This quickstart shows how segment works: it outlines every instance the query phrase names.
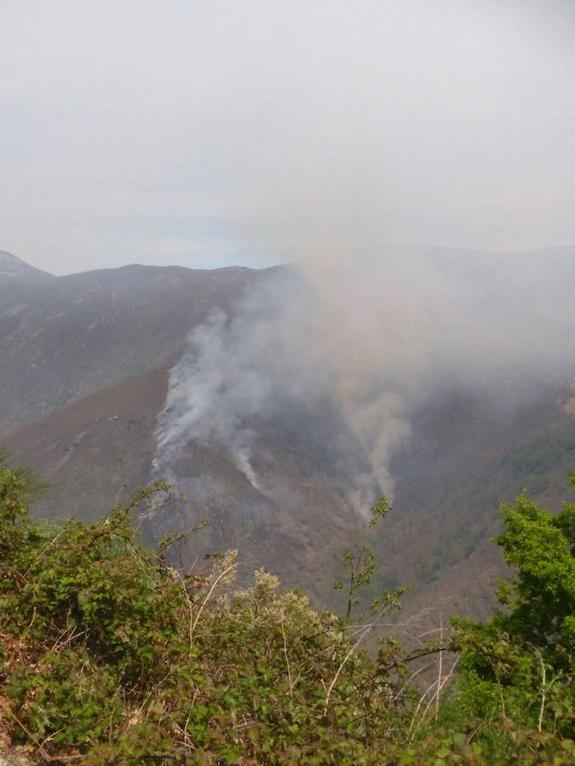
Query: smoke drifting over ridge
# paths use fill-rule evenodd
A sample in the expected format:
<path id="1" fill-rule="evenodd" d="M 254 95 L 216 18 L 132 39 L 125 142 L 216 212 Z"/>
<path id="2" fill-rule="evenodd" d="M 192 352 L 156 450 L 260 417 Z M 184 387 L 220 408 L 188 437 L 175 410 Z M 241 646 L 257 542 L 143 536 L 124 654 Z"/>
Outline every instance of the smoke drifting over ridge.
<path id="1" fill-rule="evenodd" d="M 442 393 L 461 386 L 483 397 L 492 397 L 494 406 L 512 406 L 550 382 L 565 382 L 574 366 L 568 343 L 575 325 L 575 313 L 569 289 L 575 282 L 575 250 L 514 254 L 395 249 L 360 258 L 344 247 L 310 247 L 306 256 L 288 267 L 269 272 L 258 289 L 242 298 L 233 317 L 217 312 L 191 336 L 189 350 L 172 371 L 166 406 L 158 422 L 156 470 L 166 472 L 189 442 L 212 444 L 226 450 L 256 490 L 262 489 L 253 461 L 258 449 L 258 422 L 328 400 L 334 404 L 342 423 L 355 437 L 370 470 L 349 469 L 348 502 L 360 512 L 365 511 L 380 489 L 392 498 L 394 486 L 389 461 L 410 436 L 410 415 Z M 349 454 L 349 464 L 357 466 L 356 455 Z"/>
<path id="2" fill-rule="evenodd" d="M 189 143 L 215 188 L 201 197 L 232 222 L 243 249 L 266 264 L 280 260 L 291 264 L 261 279 L 259 288 L 241 299 L 232 317 L 216 314 L 192 335 L 188 352 L 172 372 L 166 406 L 158 421 L 156 468 L 165 474 L 190 441 L 224 448 L 256 490 L 267 492 L 265 480 L 258 470 L 262 424 L 320 410 L 324 402 L 332 402 L 339 470 L 349 479 L 349 502 L 362 511 L 380 489 L 393 496 L 392 457 L 410 437 L 412 415 L 442 393 L 461 386 L 506 407 L 537 389 L 545 379 L 570 375 L 567 341 L 575 316 L 569 289 L 575 275 L 574 250 L 517 255 L 398 247 L 396 243 L 465 242 L 500 248 L 565 239 L 557 220 L 574 189 L 560 179 L 573 166 L 572 136 L 573 105 L 565 99 L 574 70 L 573 48 L 565 46 L 562 31 L 575 21 L 570 4 L 558 3 L 546 14 L 535 3 L 423 2 L 365 4 L 361 13 L 350 3 L 319 4 L 308 18 L 292 4 L 266 11 L 260 4 L 252 31 L 266 20 L 263 45 L 257 33 L 248 55 L 232 58 L 234 77 L 226 80 L 215 109 L 195 125 Z M 354 450 L 363 452 L 366 468 L 358 466 Z"/>

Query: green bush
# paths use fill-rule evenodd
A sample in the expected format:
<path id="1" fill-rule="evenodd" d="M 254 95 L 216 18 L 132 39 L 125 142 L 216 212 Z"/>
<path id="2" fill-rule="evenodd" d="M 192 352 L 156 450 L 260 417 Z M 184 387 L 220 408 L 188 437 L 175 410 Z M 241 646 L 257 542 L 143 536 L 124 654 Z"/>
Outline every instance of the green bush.
<path id="1" fill-rule="evenodd" d="M 138 494 L 128 506 L 117 508 L 106 520 L 91 525 L 69 520 L 54 531 L 32 521 L 26 512 L 27 476 L 4 467 L 0 469 L 0 538 L 3 554 L 0 564 L 0 629 L 4 645 L 3 690 L 9 709 L 4 724 L 14 743 L 26 743 L 43 757 L 80 755 L 87 764 L 173 763 L 338 764 L 379 763 L 402 727 L 406 709 L 376 662 L 362 650 L 357 632 L 332 613 L 315 611 L 301 593 L 281 591 L 277 579 L 264 571 L 256 572 L 253 586 L 244 591 L 232 588 L 237 556 L 232 552 L 216 558 L 206 572 L 178 572 L 166 564 L 165 543 L 155 552 L 143 550 L 137 545 L 130 515 L 140 506 L 167 490 L 162 483 Z"/>
<path id="2" fill-rule="evenodd" d="M 236 552 L 213 558 L 206 571 L 177 571 L 168 564 L 168 539 L 153 552 L 139 547 L 132 522 L 140 506 L 157 502 L 168 488 L 161 483 L 143 491 L 100 523 L 84 524 L 73 520 L 51 527 L 29 518 L 28 503 L 33 487 L 28 472 L 0 466 L 0 703 L 2 736 L 44 762 L 77 762 L 90 766 L 146 764 L 238 764 L 242 766 L 348 765 L 539 764 L 575 764 L 575 696 L 573 681 L 575 638 L 575 505 L 552 517 L 525 497 L 503 510 L 505 533 L 497 540 L 515 576 L 499 588 L 500 608 L 484 624 L 457 619 L 450 634 L 411 653 L 383 635 L 372 652 L 363 649 L 372 623 L 351 624 L 350 615 L 369 593 L 375 558 L 365 539 L 345 552 L 342 582 L 344 617 L 313 609 L 304 594 L 282 590 L 274 575 L 257 570 L 251 588 L 235 588 Z M 408 685 L 409 663 L 450 650 L 458 670 L 448 684 L 442 676 L 423 693 Z M 373 599 L 369 619 L 374 621 L 397 604 L 397 593 Z M 376 506 L 372 522 L 389 511 L 387 503 Z"/>

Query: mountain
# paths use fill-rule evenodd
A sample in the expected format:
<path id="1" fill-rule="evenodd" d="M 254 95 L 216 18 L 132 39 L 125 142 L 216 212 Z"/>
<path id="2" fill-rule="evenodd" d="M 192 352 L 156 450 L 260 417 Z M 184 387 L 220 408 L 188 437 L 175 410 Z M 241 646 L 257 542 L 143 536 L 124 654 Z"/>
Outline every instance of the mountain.
<path id="1" fill-rule="evenodd" d="M 570 389 L 551 389 L 511 410 L 499 410 L 490 403 L 470 395 L 454 392 L 419 413 L 413 423 L 413 437 L 403 451 L 394 456 L 393 468 L 397 481 L 395 509 L 386 522 L 380 555 L 399 583 L 409 583 L 412 587 L 406 603 L 406 615 L 429 615 L 436 625 L 439 613 L 486 614 L 492 606 L 495 581 L 506 572 L 493 540 L 501 530 L 498 509 L 502 503 L 510 503 L 525 491 L 545 507 L 557 512 L 569 495 L 566 478 L 575 466 L 575 400 Z"/>
<path id="2" fill-rule="evenodd" d="M 188 497 L 184 506 L 177 502 L 141 521 L 143 534 L 152 542 L 164 535 L 188 531 L 204 520 L 210 521 L 210 527 L 190 537 L 178 553 L 186 564 L 211 551 L 234 547 L 240 550 L 243 576 L 248 577 L 253 569 L 264 566 L 280 575 L 284 584 L 303 585 L 320 601 L 328 599 L 338 568 L 336 553 L 342 550 L 358 528 L 358 521 L 342 498 L 340 482 L 334 472 L 329 472 L 309 441 L 302 447 L 287 423 L 274 423 L 267 437 L 265 458 L 257 467 L 268 487 L 256 492 L 224 450 L 194 444 L 183 452 L 178 465 L 185 479 L 179 478 L 177 489 Z M 136 489 L 150 482 L 155 449 L 154 432 L 156 418 L 165 401 L 169 366 L 160 366 L 71 403 L 1 439 L 13 463 L 26 463 L 49 482 L 49 488 L 34 502 L 35 515 L 59 519 L 74 515 L 90 521 L 102 517 L 113 505 L 127 500 Z M 320 422 L 318 417 L 310 421 L 315 426 Z"/>
<path id="3" fill-rule="evenodd" d="M 250 283 L 260 278 L 260 273 L 238 267 L 211 271 L 194 271 L 178 267 L 157 268 L 134 265 L 115 270 L 104 270 L 59 277 L 38 277 L 35 270 L 22 267 L 17 282 L 4 291 L 0 290 L 0 346 L 3 362 L 0 371 L 0 434 L 6 433 L 46 415 L 58 407 L 162 364 L 173 362 L 181 352 L 188 333 L 216 307 L 226 309 Z"/>
<path id="4" fill-rule="evenodd" d="M 58 408 L 47 417 L 42 418 L 3 438 L 2 442 L 13 461 L 29 464 L 50 483 L 49 489 L 36 500 L 35 509 L 37 516 L 62 518 L 77 515 L 88 521 L 99 518 L 115 504 L 128 498 L 135 488 L 143 486 L 150 481 L 150 470 L 155 448 L 153 435 L 156 415 L 163 405 L 167 387 L 168 367 L 159 367 Z"/>
<path id="5" fill-rule="evenodd" d="M 133 266 L 48 279 L 39 283 L 27 275 L 18 290 L 0 296 L 0 346 L 5 363 L 0 371 L 0 443 L 6 447 L 13 461 L 30 464 L 51 486 L 37 502 L 34 509 L 39 516 L 97 518 L 151 479 L 156 417 L 164 405 L 169 371 L 184 350 L 189 332 L 218 308 L 230 313 L 243 292 L 276 271 L 230 268 L 211 271 Z M 333 567 L 323 560 L 325 530 L 343 544 L 356 524 L 337 492 L 329 489 L 329 478 L 320 473 L 302 480 L 302 459 L 288 461 L 282 431 L 273 436 L 278 486 L 283 483 L 284 503 L 258 496 L 226 455 L 197 447 L 184 459 L 196 469 L 199 464 L 214 481 L 210 498 L 204 495 L 183 516 L 173 509 L 169 518 L 156 518 L 146 524 L 146 534 L 155 538 L 209 517 L 213 524 L 203 536 L 202 550 L 238 545 L 256 567 L 259 563 L 279 570 L 285 581 L 302 582 L 294 573 L 312 571 L 318 574 L 317 594 L 327 592 Z"/>
<path id="6" fill-rule="evenodd" d="M 51 275 L 36 268 L 30 265 L 13 255 L 5 251 L 0 251 L 0 281 L 12 280 L 39 280 L 50 279 Z"/>
<path id="7" fill-rule="evenodd" d="M 498 506 L 526 489 L 547 507 L 558 508 L 575 455 L 575 421 L 571 396 L 549 397 L 523 407 L 503 419 L 495 417 L 482 402 L 455 393 L 417 416 L 412 440 L 393 462 L 397 485 L 393 511 L 382 526 L 377 546 L 384 569 L 380 586 L 411 585 L 401 618 L 429 616 L 431 623 L 442 612 L 484 613 L 491 606 L 494 582 L 503 572 L 497 549 L 489 541 L 498 533 Z M 187 494 L 186 504 L 174 503 L 141 522 L 148 539 L 189 530 L 206 518 L 212 526 L 191 536 L 177 554 L 188 563 L 210 551 L 237 546 L 245 575 L 261 565 L 279 574 L 286 584 L 305 586 L 320 603 L 335 603 L 331 585 L 341 571 L 341 553 L 363 528 L 342 499 L 342 481 L 319 445 L 329 437 L 326 421 L 308 414 L 307 428 L 316 432 L 315 445 L 301 424 L 273 422 L 266 437 L 265 453 L 256 464 L 262 487 L 256 491 L 224 452 L 196 445 L 189 446 L 180 457 L 178 490 Z M 157 415 L 165 400 L 169 368 L 164 365 L 74 402 L 2 439 L 13 461 L 28 463 L 50 482 L 50 489 L 35 503 L 35 514 L 46 517 L 78 516 L 95 520 L 150 480 L 155 449 L 154 430 Z"/>
<path id="8" fill-rule="evenodd" d="M 18 293 L 12 292 L 0 298 L 0 347 L 6 363 L 0 371 L 0 421 L 5 445 L 13 461 L 29 464 L 50 483 L 50 489 L 36 502 L 35 511 L 40 516 L 97 518 L 152 478 L 155 420 L 165 402 L 169 370 L 184 350 L 189 332 L 217 308 L 230 312 L 243 292 L 275 271 L 234 268 L 209 271 L 134 266 L 38 281 L 26 277 Z M 249 566 L 265 565 L 279 572 L 285 582 L 310 584 L 318 597 L 328 594 L 336 566 L 334 552 L 342 548 L 358 524 L 340 495 L 338 477 L 321 465 L 321 447 L 313 448 L 312 429 L 302 441 L 302 426 L 291 419 L 267 427 L 266 474 L 275 491 L 267 494 L 256 492 L 225 452 L 196 446 L 181 456 L 187 477 L 185 489 L 192 499 L 183 512 L 176 506 L 146 522 L 146 535 L 154 538 L 190 527 L 208 517 L 212 526 L 193 539 L 193 548 L 183 555 L 189 559 L 201 552 L 237 545 Z M 333 544 L 324 545 L 326 534 Z"/>
<path id="9" fill-rule="evenodd" d="M 341 551 L 364 532 L 365 522 L 350 510 L 345 494 L 351 471 L 367 471 L 361 447 L 344 427 L 333 404 L 285 410 L 252 418 L 257 487 L 223 448 L 191 440 L 182 447 L 171 476 L 160 476 L 154 467 L 156 419 L 165 405 L 170 373 L 188 346 L 189 334 L 219 308 L 232 317 L 240 298 L 277 271 L 236 268 L 202 271 L 181 268 L 132 266 L 61 277 L 46 275 L 7 255 L 0 263 L 18 276 L 0 280 L 0 443 L 6 447 L 13 462 L 30 464 L 51 486 L 33 506 L 37 516 L 98 518 L 141 486 L 157 478 L 177 479 L 177 490 L 187 498 L 149 512 L 137 522 L 147 540 L 192 529 L 205 518 L 212 524 L 176 547 L 176 560 L 189 563 L 214 550 L 239 547 L 245 575 L 259 565 L 278 573 L 286 584 L 305 586 L 319 603 L 336 603 L 331 584 L 341 572 Z M 494 580 L 504 571 L 490 539 L 498 532 L 498 505 L 526 489 L 547 506 L 559 508 L 565 479 L 575 457 L 575 408 L 570 388 L 554 380 L 513 407 L 501 407 L 462 386 L 445 391 L 413 413 L 411 438 L 391 461 L 396 487 L 393 511 L 383 524 L 376 543 L 384 571 L 376 586 L 412 585 L 401 619 L 436 620 L 439 613 L 485 611 L 490 604 Z M 558 278 L 558 288 L 568 291 L 568 253 L 556 261 L 564 270 Z M 355 466 L 343 465 L 341 451 L 358 456 Z M 509 270 L 501 269 L 501 280 L 509 281 Z M 447 266 L 459 268 L 456 258 Z M 442 251 L 436 257 L 450 260 Z"/>

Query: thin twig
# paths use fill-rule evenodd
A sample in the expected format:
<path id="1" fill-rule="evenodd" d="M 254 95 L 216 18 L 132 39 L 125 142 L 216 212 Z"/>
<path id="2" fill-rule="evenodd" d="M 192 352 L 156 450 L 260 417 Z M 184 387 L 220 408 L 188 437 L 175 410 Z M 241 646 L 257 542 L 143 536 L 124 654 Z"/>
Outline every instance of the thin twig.
<path id="1" fill-rule="evenodd" d="M 438 658 L 438 675 L 437 690 L 435 698 L 435 721 L 437 721 L 439 713 L 439 696 L 442 684 L 443 664 L 443 652 L 440 652 Z M 441 614 L 440 619 L 440 644 L 443 644 L 443 618 Z"/>
<path id="2" fill-rule="evenodd" d="M 418 728 L 426 717 L 428 711 L 434 700 L 438 698 L 442 690 L 451 677 L 460 659 L 456 658 L 449 671 L 438 687 L 434 696 L 430 699 L 422 713 L 420 719 L 414 727 L 412 733 L 412 727 L 414 723 L 417 711 L 412 720 L 412 726 L 410 726 L 411 739 Z M 437 681 L 432 684 L 431 688 L 436 685 Z"/>
<path id="3" fill-rule="evenodd" d="M 290 707 L 293 713 L 293 686 L 294 686 L 292 677 L 291 670 L 287 648 L 287 644 L 283 620 L 280 623 L 283 642 L 283 649 L 286 663 L 288 678 L 290 701 Z"/>
<path id="4" fill-rule="evenodd" d="M 323 713 L 324 718 L 327 713 L 331 694 L 334 687 L 344 666 L 359 646 L 365 637 L 370 631 L 372 627 L 367 626 L 363 632 L 362 632 L 357 640 L 348 651 L 338 668 L 327 690 Z"/>
<path id="5" fill-rule="evenodd" d="M 184 579 L 178 569 L 174 569 L 175 575 L 179 580 L 182 586 L 182 590 L 187 603 L 189 615 L 189 625 L 188 629 L 189 637 L 189 646 L 191 650 L 193 643 L 193 627 L 194 623 L 193 610 L 193 604 L 188 592 L 186 584 Z"/>
<path id="6" fill-rule="evenodd" d="M 40 551 L 36 558 L 32 562 L 24 573 L 24 577 L 26 577 L 32 569 L 43 557 L 48 549 L 61 537 L 64 532 L 64 528 L 56 534 L 54 538 L 47 542 L 43 548 Z"/>
<path id="7" fill-rule="evenodd" d="M 419 700 L 412 718 L 408 732 L 408 739 L 412 738 L 411 737 L 412 730 L 415 731 L 414 727 L 420 708 L 430 692 L 433 690 L 437 683 L 437 680 L 434 680 L 430 686 L 424 691 Z"/>
<path id="8" fill-rule="evenodd" d="M 81 755 L 74 755 L 53 757 L 46 751 L 38 740 L 9 707 L 4 710 L 9 714 L 30 740 L 37 747 L 39 752 L 44 760 L 49 763 L 56 762 L 65 762 L 77 760 L 84 757 Z"/>
<path id="9" fill-rule="evenodd" d="M 394 695 L 394 699 L 399 698 L 403 691 L 414 678 L 422 672 L 430 668 L 434 661 L 431 661 L 421 666 L 408 677 Z"/>
<path id="10" fill-rule="evenodd" d="M 501 707 L 501 714 L 503 719 L 508 721 L 509 720 L 506 713 L 506 709 L 504 697 L 503 690 L 499 676 L 499 674 L 495 671 L 496 678 L 499 692 Z"/>
<path id="11" fill-rule="evenodd" d="M 546 691 L 547 687 L 546 682 L 546 670 L 544 661 L 540 650 L 534 647 L 539 659 L 541 667 L 542 688 L 541 697 L 541 702 L 539 715 L 538 722 L 538 732 L 542 731 L 543 720 L 546 700 Z"/>
<path id="12" fill-rule="evenodd" d="M 449 647 L 435 647 L 437 648 L 428 649 L 399 659 L 381 668 L 381 671 L 385 673 L 399 666 L 433 654 L 446 652 L 449 651 Z"/>
<path id="13" fill-rule="evenodd" d="M 235 561 L 223 570 L 213 582 L 211 587 L 201 605 L 196 615 L 191 628 L 192 640 L 193 638 L 193 634 L 196 626 L 204 608 L 209 600 L 214 590 L 218 584 L 231 570 L 237 566 L 237 562 Z"/>

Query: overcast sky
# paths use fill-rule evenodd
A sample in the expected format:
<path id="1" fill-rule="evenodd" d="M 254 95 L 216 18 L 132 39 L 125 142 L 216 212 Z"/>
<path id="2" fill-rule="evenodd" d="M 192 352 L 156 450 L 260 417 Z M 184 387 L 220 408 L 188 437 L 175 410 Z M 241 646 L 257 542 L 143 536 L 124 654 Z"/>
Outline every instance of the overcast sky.
<path id="1" fill-rule="evenodd" d="M 379 242 L 515 249 L 575 243 L 575 1 L 565 0 L 0 0 L 0 247 L 55 273 L 136 262 L 196 266 L 266 262 L 290 257 L 317 224 L 325 228 L 332 220 L 358 230 L 377 229 Z"/>

